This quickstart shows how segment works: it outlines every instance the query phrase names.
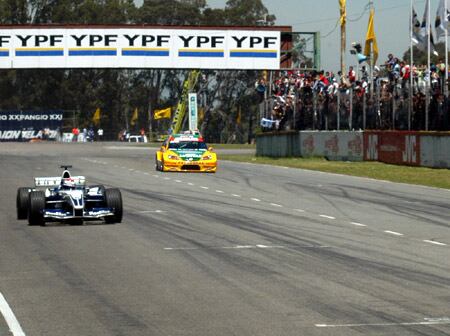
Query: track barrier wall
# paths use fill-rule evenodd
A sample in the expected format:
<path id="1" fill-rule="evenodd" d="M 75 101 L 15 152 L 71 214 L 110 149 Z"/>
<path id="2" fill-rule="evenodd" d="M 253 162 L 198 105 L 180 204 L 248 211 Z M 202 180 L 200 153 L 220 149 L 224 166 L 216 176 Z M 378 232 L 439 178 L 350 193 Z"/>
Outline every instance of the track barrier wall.
<path id="1" fill-rule="evenodd" d="M 330 160 L 347 161 L 377 161 L 391 164 L 440 168 L 450 168 L 450 132 L 416 132 L 394 131 L 297 131 L 280 133 L 262 133 L 257 136 L 257 156 L 280 157 L 325 157 Z"/>
<path id="2" fill-rule="evenodd" d="M 257 147 L 256 156 L 282 157 L 326 157 L 330 160 L 355 161 L 363 161 L 363 132 L 315 131 L 303 131 L 299 132 L 265 133 L 257 135 Z"/>

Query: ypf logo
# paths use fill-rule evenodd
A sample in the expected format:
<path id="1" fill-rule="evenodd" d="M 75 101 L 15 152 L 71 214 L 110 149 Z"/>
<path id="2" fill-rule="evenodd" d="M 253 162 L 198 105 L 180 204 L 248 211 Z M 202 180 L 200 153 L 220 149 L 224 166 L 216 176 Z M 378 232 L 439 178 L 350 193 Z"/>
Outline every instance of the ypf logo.
<path id="1" fill-rule="evenodd" d="M 378 135 L 369 135 L 368 138 L 367 154 L 367 158 L 368 160 L 377 161 L 378 159 Z"/>
<path id="2" fill-rule="evenodd" d="M 412 136 L 405 136 L 405 149 L 402 154 L 402 158 L 404 163 L 417 163 L 417 143 L 416 136 L 410 135 Z"/>

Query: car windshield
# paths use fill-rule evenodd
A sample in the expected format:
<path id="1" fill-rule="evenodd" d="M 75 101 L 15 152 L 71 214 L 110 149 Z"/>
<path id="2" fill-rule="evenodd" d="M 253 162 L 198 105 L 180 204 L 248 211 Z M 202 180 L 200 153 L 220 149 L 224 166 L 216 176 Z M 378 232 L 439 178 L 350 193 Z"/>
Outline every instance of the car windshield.
<path id="1" fill-rule="evenodd" d="M 207 146 L 205 142 L 195 141 L 183 141 L 179 142 L 171 142 L 169 145 L 169 149 L 178 150 L 176 149 L 193 150 L 207 149 Z"/>

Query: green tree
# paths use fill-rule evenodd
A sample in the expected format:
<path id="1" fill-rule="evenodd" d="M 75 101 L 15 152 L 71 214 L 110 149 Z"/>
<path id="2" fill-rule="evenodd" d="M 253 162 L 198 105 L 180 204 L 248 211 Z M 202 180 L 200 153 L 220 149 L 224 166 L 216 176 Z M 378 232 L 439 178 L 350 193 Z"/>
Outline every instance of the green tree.
<path id="1" fill-rule="evenodd" d="M 24 0 L 0 0 L 0 24 L 24 24 L 29 23 L 28 1 Z"/>
<path id="2" fill-rule="evenodd" d="M 276 19 L 275 15 L 269 15 L 267 8 L 263 4 L 261 0 L 227 0 L 225 11 L 226 15 L 226 24 L 231 25 L 247 25 L 251 26 L 261 24 L 273 25 Z"/>

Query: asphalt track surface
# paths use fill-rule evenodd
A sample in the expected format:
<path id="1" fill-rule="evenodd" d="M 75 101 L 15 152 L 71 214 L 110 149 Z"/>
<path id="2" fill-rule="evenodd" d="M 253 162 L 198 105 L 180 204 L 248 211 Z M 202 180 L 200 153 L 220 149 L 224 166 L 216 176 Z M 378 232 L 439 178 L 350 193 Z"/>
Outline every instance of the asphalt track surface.
<path id="1" fill-rule="evenodd" d="M 0 148 L 0 290 L 25 334 L 29 336 L 134 335 L 191 336 L 246 335 L 270 336 L 307 335 L 417 335 L 442 336 L 450 334 L 450 191 L 300 170 L 221 161 L 217 174 L 184 174 L 154 172 L 154 149 L 103 144 L 19 144 L 1 143 Z M 87 176 L 88 183 L 120 188 L 124 199 L 124 218 L 121 224 L 110 225 L 94 223 L 77 226 L 53 224 L 42 227 L 31 227 L 15 218 L 15 197 L 18 186 L 31 186 L 33 176 L 58 176 L 60 164 L 73 164 L 72 174 Z M 0 335 L 12 335 L 4 319 L 0 315 Z"/>

